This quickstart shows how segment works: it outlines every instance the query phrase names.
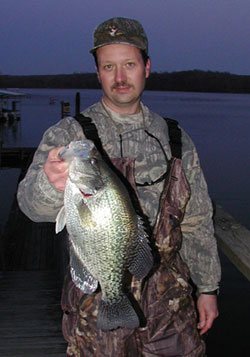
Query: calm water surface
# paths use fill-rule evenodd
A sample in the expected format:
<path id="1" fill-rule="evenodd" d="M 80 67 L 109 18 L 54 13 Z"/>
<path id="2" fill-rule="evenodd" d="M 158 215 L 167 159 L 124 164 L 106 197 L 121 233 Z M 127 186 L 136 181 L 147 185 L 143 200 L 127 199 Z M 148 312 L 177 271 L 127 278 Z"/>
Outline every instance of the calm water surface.
<path id="1" fill-rule="evenodd" d="M 168 92 L 146 91 L 143 96 L 143 102 L 162 116 L 167 116 L 178 120 L 180 124 L 189 134 L 195 143 L 199 153 L 201 162 L 208 184 L 211 197 L 232 214 L 242 223 L 250 228 L 249 210 L 250 204 L 250 190 L 249 186 L 250 168 L 250 139 L 250 104 L 249 95 L 204 93 Z M 71 114 L 75 115 L 75 96 L 78 91 L 81 95 L 81 110 L 98 101 L 101 95 L 101 90 L 37 89 L 24 89 L 29 96 L 22 100 L 21 111 L 22 117 L 20 122 L 15 126 L 1 126 L 1 139 L 5 146 L 38 146 L 44 131 L 59 120 L 61 116 L 61 101 L 68 101 L 71 106 Z M 7 172 L 1 171 L 1 187 L 2 205 L 0 216 L 6 217 L 9 207 L 9 193 L 11 196 L 17 175 L 17 170 L 8 170 Z M 54 104 L 50 105 L 50 98 L 55 100 Z"/>

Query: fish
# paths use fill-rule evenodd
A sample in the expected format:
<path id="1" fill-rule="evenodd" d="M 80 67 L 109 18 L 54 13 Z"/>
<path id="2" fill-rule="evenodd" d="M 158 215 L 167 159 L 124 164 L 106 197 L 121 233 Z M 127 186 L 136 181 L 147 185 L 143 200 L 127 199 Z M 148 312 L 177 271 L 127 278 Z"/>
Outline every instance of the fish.
<path id="1" fill-rule="evenodd" d="M 128 297 L 125 280 L 128 272 L 141 282 L 149 273 L 153 265 L 153 259 L 148 237 L 141 216 L 137 214 L 127 189 L 120 179 L 106 163 L 92 141 L 86 139 L 81 141 L 73 141 L 66 147 L 61 150 L 60 155 L 61 159 L 69 163 L 69 174 L 66 184 L 64 195 L 64 205 L 58 214 L 56 220 L 56 233 L 60 232 L 66 225 L 69 237 L 70 247 L 70 269 L 73 282 L 84 294 L 93 294 L 99 286 L 102 295 L 98 306 L 97 327 L 104 331 L 113 330 L 120 328 L 137 328 L 140 324 L 140 320 Z"/>

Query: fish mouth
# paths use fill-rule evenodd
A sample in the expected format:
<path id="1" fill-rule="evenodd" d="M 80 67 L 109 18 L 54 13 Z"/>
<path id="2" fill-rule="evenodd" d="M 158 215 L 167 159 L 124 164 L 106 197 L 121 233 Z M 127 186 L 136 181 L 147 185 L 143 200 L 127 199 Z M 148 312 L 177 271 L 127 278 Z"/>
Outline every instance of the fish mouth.
<path id="1" fill-rule="evenodd" d="M 91 193 L 86 193 L 80 189 L 79 188 L 80 193 L 86 198 L 93 196 L 93 194 Z"/>

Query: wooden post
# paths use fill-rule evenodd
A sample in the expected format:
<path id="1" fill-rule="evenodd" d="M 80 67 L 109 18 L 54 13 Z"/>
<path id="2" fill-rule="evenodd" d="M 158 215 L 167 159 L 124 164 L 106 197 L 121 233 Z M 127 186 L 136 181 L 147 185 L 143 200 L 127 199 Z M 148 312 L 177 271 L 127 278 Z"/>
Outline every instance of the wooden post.
<path id="1" fill-rule="evenodd" d="M 70 116 L 70 103 L 68 102 L 61 101 L 61 118 L 63 118 L 69 116 Z"/>
<path id="2" fill-rule="evenodd" d="M 77 117 L 80 113 L 80 93 L 78 92 L 76 93 L 75 104 L 75 117 Z"/>

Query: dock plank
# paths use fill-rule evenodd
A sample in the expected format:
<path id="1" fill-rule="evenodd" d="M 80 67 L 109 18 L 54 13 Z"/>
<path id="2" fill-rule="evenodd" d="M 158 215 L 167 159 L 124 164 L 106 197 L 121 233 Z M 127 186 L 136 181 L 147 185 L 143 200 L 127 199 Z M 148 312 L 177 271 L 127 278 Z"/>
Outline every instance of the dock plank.
<path id="1" fill-rule="evenodd" d="M 37 223 L 33 222 L 22 213 L 19 208 L 15 197 L 9 216 L 8 221 L 3 232 L 1 240 L 1 244 L 3 252 L 3 261 L 1 265 L 3 270 L 19 270 L 23 271 L 28 270 L 46 270 L 55 269 L 58 262 L 57 256 L 59 253 L 57 243 L 61 239 L 60 236 L 55 233 L 55 223 Z"/>
<path id="2" fill-rule="evenodd" d="M 0 356 L 66 356 L 66 343 L 62 335 L 61 324 L 62 313 L 60 303 L 61 288 L 56 275 L 53 271 L 4 271 L 0 273 L 0 309 L 1 313 L 0 326 Z"/>
<path id="3" fill-rule="evenodd" d="M 0 147 L 0 167 L 3 168 L 22 168 L 28 164 L 32 159 L 37 148 L 33 147 Z"/>

